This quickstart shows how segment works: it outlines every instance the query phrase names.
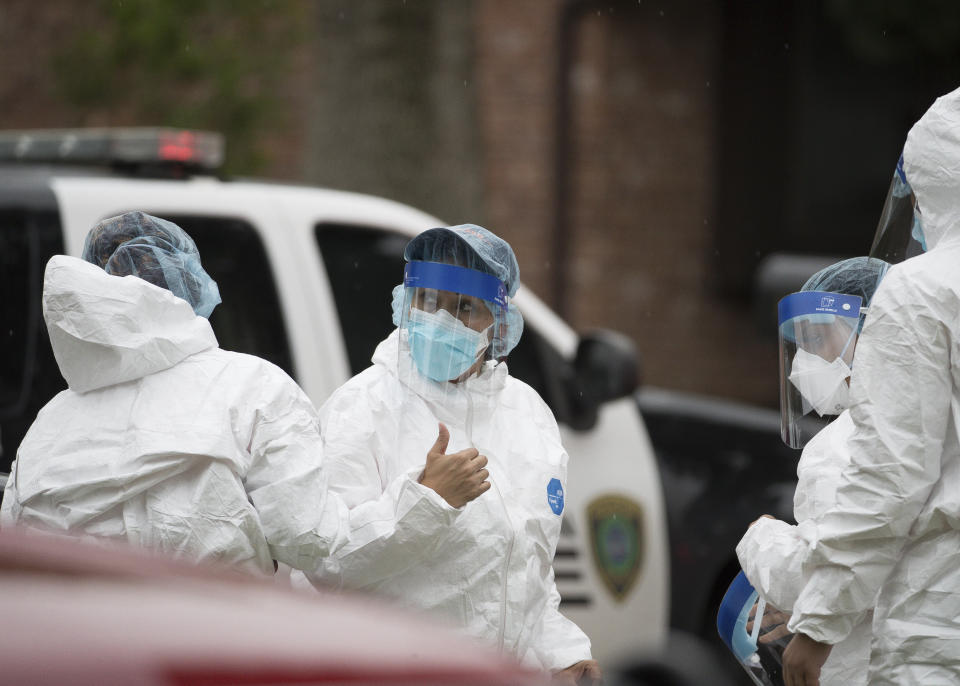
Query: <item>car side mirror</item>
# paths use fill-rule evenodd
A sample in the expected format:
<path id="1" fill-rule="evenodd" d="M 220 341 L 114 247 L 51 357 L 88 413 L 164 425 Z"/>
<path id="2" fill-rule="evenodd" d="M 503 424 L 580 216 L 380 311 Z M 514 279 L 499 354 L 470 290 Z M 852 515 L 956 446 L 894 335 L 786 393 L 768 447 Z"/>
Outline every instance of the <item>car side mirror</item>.
<path id="1" fill-rule="evenodd" d="M 640 370 L 639 357 L 633 341 L 625 335 L 611 330 L 599 329 L 585 335 L 581 338 L 573 364 L 574 380 L 571 397 L 572 417 L 570 423 L 575 430 L 588 430 L 596 424 L 599 406 L 606 402 L 630 395 L 640 386 Z"/>

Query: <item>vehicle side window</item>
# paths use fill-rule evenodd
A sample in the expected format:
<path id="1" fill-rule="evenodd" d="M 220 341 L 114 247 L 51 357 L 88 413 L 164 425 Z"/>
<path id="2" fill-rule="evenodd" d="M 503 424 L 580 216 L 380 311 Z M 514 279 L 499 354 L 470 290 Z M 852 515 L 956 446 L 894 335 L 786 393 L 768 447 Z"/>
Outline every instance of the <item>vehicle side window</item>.
<path id="1" fill-rule="evenodd" d="M 0 210 L 0 471 L 8 472 L 21 440 L 41 407 L 66 386 L 54 359 L 42 315 L 41 300 L 44 267 L 49 257 L 64 251 L 60 224 L 57 212 L 6 208 Z"/>
<path id="2" fill-rule="evenodd" d="M 196 242 L 204 269 L 217 282 L 222 301 L 211 314 L 210 321 L 221 348 L 258 356 L 275 364 L 296 379 L 294 367 L 278 293 L 262 240 L 253 226 L 244 220 L 234 218 L 176 215 L 158 215 L 181 226 Z"/>
<path id="3" fill-rule="evenodd" d="M 376 347 L 393 329 L 391 304 L 392 289 L 403 281 L 404 260 L 402 254 L 408 238 L 393 232 L 352 225 L 324 224 L 315 226 L 315 234 L 323 259 L 337 308 L 352 374 L 356 374 L 370 366 L 372 355 Z"/>
<path id="4" fill-rule="evenodd" d="M 510 375 L 523 381 L 533 388 L 549 406 L 558 422 L 568 422 L 570 417 L 569 390 L 572 379 L 568 378 L 570 371 L 570 366 L 555 349 L 532 326 L 526 325 L 519 342 L 507 359 Z"/>

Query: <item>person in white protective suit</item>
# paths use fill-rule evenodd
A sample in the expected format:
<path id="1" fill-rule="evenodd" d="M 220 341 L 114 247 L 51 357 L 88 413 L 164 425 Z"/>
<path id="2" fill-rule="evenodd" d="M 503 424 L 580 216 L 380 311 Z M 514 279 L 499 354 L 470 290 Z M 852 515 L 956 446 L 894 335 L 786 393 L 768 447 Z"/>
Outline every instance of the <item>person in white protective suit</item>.
<path id="1" fill-rule="evenodd" d="M 44 275 L 43 312 L 56 360 L 69 387 L 43 407 L 21 443 L 5 489 L 0 522 L 4 527 L 16 524 L 55 533 L 119 540 L 195 561 L 218 561 L 252 573 L 274 574 L 276 560 L 298 568 L 313 568 L 345 539 L 346 507 L 328 493 L 322 467 L 322 446 L 316 410 L 297 384 L 279 368 L 258 357 L 220 350 L 207 318 L 220 299 L 217 286 L 202 268 L 193 240 L 174 223 L 133 211 L 101 222 L 88 233 L 81 259 L 61 255 L 50 258 Z"/>
<path id="2" fill-rule="evenodd" d="M 874 298 L 857 348 L 856 371 L 852 378 L 850 416 L 855 430 L 845 446 L 851 459 L 839 478 L 835 505 L 808 528 L 810 574 L 794 606 L 789 628 L 796 634 L 784 653 L 784 676 L 788 686 L 814 684 L 832 645 L 844 640 L 874 604 L 869 684 L 960 684 L 960 384 L 960 89 L 938 99 L 909 132 L 902 155 L 904 180 L 910 186 L 927 251 L 891 267 Z"/>
<path id="3" fill-rule="evenodd" d="M 371 366 L 338 389 L 321 408 L 321 424 L 331 489 L 342 497 L 351 509 L 354 538 L 308 577 L 317 585 L 361 589 L 387 595 L 407 605 L 437 612 L 473 636 L 571 683 L 582 676 L 598 682 L 600 667 L 591 659 L 589 638 L 559 611 L 552 562 L 559 536 L 568 462 L 553 415 L 534 389 L 509 375 L 504 359 L 520 338 L 523 318 L 509 300 L 518 287 L 519 268 L 510 245 L 481 226 L 465 225 L 427 230 L 406 245 L 404 284 L 394 289 L 394 331 L 376 348 Z"/>
<path id="4" fill-rule="evenodd" d="M 737 555 L 743 570 L 752 585 L 767 602 L 783 612 L 790 613 L 804 582 L 804 567 L 811 542 L 802 535 L 835 503 L 838 478 L 850 459 L 845 449 L 847 439 L 854 432 L 849 410 L 841 409 L 840 414 L 806 443 L 797 466 L 798 482 L 794 498 L 794 517 L 801 527 L 771 518 L 761 518 L 751 525 L 737 546 Z M 876 258 L 859 257 L 841 261 L 822 269 L 807 280 L 800 291 L 838 293 L 861 298 L 864 305 L 858 318 L 852 318 L 850 335 L 841 335 L 836 348 L 843 350 L 847 360 L 852 361 L 858 332 L 865 320 L 865 312 L 879 283 L 890 265 Z M 855 626 L 850 635 L 834 648 L 821 673 L 821 683 L 827 686 L 855 686 L 866 684 L 870 650 L 872 612 L 868 611 L 864 619 Z M 838 350 L 826 350 L 830 344 L 821 327 L 814 334 L 811 353 L 825 354 L 832 361 Z M 819 315 L 799 315 L 785 324 L 798 329 Z M 835 380 L 845 389 L 850 378 L 841 376 Z M 801 394 L 807 389 L 801 384 Z"/>

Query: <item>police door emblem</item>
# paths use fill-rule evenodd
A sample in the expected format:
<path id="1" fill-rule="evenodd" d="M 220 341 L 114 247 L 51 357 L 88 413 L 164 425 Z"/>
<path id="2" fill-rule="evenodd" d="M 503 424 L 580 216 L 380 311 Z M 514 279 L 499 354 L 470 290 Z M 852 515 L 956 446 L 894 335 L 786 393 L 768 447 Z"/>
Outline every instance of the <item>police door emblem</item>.
<path id="1" fill-rule="evenodd" d="M 613 495 L 598 498 L 589 504 L 587 508 L 592 553 L 595 565 L 606 587 L 618 602 L 622 602 L 635 584 L 643 559 L 643 514 L 641 506 L 629 498 Z"/>

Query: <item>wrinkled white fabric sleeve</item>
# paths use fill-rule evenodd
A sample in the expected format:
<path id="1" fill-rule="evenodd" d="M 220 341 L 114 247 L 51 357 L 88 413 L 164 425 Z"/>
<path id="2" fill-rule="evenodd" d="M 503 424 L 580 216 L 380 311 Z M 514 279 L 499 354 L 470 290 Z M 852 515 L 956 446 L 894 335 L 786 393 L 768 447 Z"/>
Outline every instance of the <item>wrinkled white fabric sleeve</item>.
<path id="1" fill-rule="evenodd" d="M 245 418 L 243 408 L 232 419 L 243 426 L 235 429 L 237 436 L 249 435 L 246 447 L 251 461 L 243 480 L 247 494 L 257 511 L 273 558 L 297 569 L 312 569 L 324 558 L 345 544 L 349 537 L 349 513 L 339 497 L 329 492 L 323 468 L 323 451 L 316 409 L 297 384 L 278 368 L 265 364 L 257 373 L 258 388 L 256 401 Z"/>
<path id="2" fill-rule="evenodd" d="M 833 644 L 845 639 L 864 611 L 871 608 L 879 588 L 900 557 L 910 529 L 941 474 L 942 448 L 947 429 L 952 391 L 949 332 L 925 304 L 939 294 L 919 291 L 896 267 L 890 271 L 871 302 L 871 312 L 856 350 L 856 369 L 852 379 L 852 419 L 856 429 L 848 444 L 851 462 L 841 476 L 835 505 L 811 532 L 810 576 L 795 604 L 789 628 L 821 642 Z"/>
<path id="3" fill-rule="evenodd" d="M 560 596 L 557 590 L 552 566 L 548 570 L 546 582 L 550 588 L 546 607 L 541 620 L 539 633 L 532 647 L 538 659 L 545 669 L 552 671 L 561 670 L 583 660 L 591 659 L 591 642 L 584 632 L 572 621 L 565 617 L 559 610 Z"/>
<path id="4" fill-rule="evenodd" d="M 744 572 L 751 584 L 765 600 L 781 610 L 790 612 L 803 586 L 803 568 L 810 548 L 797 527 L 776 519 L 761 518 L 747 530 L 736 548 L 737 557 Z"/>
<path id="5" fill-rule="evenodd" d="M 18 461 L 14 460 L 2 495 L 2 503 L 0 503 L 0 529 L 14 526 L 17 519 L 14 508 L 14 503 L 18 497 L 15 486 L 17 462 Z"/>
<path id="6" fill-rule="evenodd" d="M 452 507 L 433 490 L 417 482 L 422 470 L 421 465 L 383 485 L 376 458 L 378 439 L 366 389 L 349 383 L 329 398 L 322 410 L 324 444 L 332 491 L 342 498 L 349 508 L 350 541 L 306 575 L 314 585 L 363 589 L 429 561 L 433 547 L 440 545 L 444 534 L 462 511 Z"/>

